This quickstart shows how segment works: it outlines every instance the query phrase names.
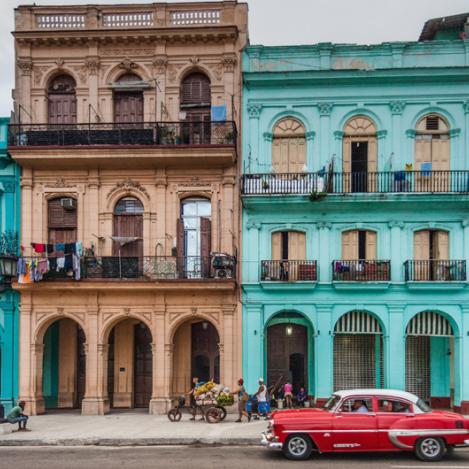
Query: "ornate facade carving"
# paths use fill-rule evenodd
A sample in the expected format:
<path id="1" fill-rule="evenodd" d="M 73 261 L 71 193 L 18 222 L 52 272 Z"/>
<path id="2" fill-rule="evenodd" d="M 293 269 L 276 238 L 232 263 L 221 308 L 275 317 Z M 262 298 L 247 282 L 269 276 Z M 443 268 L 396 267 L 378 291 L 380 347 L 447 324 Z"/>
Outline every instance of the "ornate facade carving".
<path id="1" fill-rule="evenodd" d="M 232 54 L 225 54 L 222 59 L 221 64 L 225 72 L 232 73 L 233 73 L 237 64 L 237 62 L 236 55 Z"/>
<path id="2" fill-rule="evenodd" d="M 98 71 L 100 67 L 100 62 L 98 57 L 88 57 L 85 62 L 85 66 L 88 71 L 89 75 L 93 75 L 94 76 L 98 74 Z"/>
<path id="3" fill-rule="evenodd" d="M 332 103 L 319 103 L 318 106 L 320 116 L 327 117 L 332 113 L 333 105 Z"/>
<path id="4" fill-rule="evenodd" d="M 262 105 L 260 104 L 248 104 L 248 114 L 250 118 L 259 118 L 262 110 Z"/>
<path id="5" fill-rule="evenodd" d="M 150 197 L 145 187 L 143 187 L 140 183 L 129 178 L 116 184 L 115 187 L 108 192 L 107 196 L 108 200 L 114 194 L 120 190 L 124 189 L 133 189 L 139 192 L 145 196 L 149 201 Z"/>
<path id="6" fill-rule="evenodd" d="M 403 112 L 405 108 L 406 103 L 402 101 L 393 101 L 389 103 L 390 108 L 393 115 L 401 115 Z"/>
<path id="7" fill-rule="evenodd" d="M 32 61 L 30 60 L 25 59 L 25 60 L 21 59 L 17 60 L 17 66 L 20 71 L 21 76 L 29 76 L 32 74 L 33 66 Z"/>
<path id="8" fill-rule="evenodd" d="M 152 63 L 155 69 L 156 73 L 161 74 L 165 74 L 168 64 L 168 59 L 166 55 L 161 55 L 163 56 L 159 56 L 155 57 Z"/>

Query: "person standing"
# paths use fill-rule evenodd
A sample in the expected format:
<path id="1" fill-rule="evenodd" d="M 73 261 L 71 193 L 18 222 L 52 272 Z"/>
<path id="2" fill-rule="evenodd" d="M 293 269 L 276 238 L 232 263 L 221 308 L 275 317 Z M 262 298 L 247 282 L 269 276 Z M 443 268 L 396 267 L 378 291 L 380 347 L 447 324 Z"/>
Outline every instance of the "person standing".
<path id="1" fill-rule="evenodd" d="M 28 416 L 24 412 L 25 405 L 25 401 L 19 401 L 17 406 L 13 407 L 8 415 L 7 414 L 6 420 L 11 424 L 18 423 L 18 431 L 29 431 L 26 426 L 28 420 Z"/>
<path id="2" fill-rule="evenodd" d="M 249 397 L 244 386 L 244 381 L 241 377 L 238 381 L 238 389 L 232 393 L 232 395 L 237 394 L 238 398 L 238 413 L 239 417 L 236 421 L 236 423 L 242 422 L 242 416 L 246 416 L 249 423 L 251 419 L 251 415 L 247 413 L 246 408 L 246 404 Z"/>
<path id="3" fill-rule="evenodd" d="M 286 408 L 291 409 L 292 407 L 293 385 L 292 387 L 292 385 L 288 380 L 284 385 L 283 389 L 284 393 Z"/>
<path id="4" fill-rule="evenodd" d="M 259 386 L 258 390 L 254 396 L 258 399 L 258 413 L 260 416 L 264 416 L 265 420 L 268 420 L 269 406 L 267 400 L 267 387 L 265 386 L 263 378 L 259 378 Z"/>

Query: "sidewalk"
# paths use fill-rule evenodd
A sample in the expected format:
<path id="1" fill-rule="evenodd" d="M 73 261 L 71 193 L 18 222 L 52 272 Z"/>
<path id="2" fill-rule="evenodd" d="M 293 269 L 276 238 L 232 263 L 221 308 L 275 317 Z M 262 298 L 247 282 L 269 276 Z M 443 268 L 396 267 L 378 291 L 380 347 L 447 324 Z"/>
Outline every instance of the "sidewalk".
<path id="1" fill-rule="evenodd" d="M 266 429 L 267 422 L 263 420 L 248 422 L 244 419 L 244 423 L 234 423 L 238 415 L 228 414 L 224 422 L 216 424 L 210 424 L 200 421 L 189 421 L 189 414 L 184 414 L 181 421 L 176 423 L 170 422 L 166 416 L 156 415 L 150 415 L 145 412 L 127 412 L 117 412 L 102 416 L 81 416 L 79 412 L 53 413 L 45 415 L 30 417 L 28 424 L 29 432 L 16 432 L 5 434 L 0 434 L 0 446 L 82 446 L 86 445 L 115 446 L 183 445 L 224 445 L 228 446 L 253 445 L 258 445 L 260 441 L 260 433 Z M 5 430 L 17 429 L 17 425 L 3 424 L 0 427 L 8 426 Z"/>

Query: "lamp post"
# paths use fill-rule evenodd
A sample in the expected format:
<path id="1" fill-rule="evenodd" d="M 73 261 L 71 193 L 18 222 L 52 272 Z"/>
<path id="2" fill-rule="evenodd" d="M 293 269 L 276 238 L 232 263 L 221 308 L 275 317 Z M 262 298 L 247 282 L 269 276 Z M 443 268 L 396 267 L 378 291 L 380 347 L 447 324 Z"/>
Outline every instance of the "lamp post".
<path id="1" fill-rule="evenodd" d="M 12 278 L 14 278 L 17 274 L 17 262 L 18 258 L 16 256 L 8 255 L 0 255 L 0 276 L 2 276 L 4 280 L 4 283 L 11 283 Z"/>

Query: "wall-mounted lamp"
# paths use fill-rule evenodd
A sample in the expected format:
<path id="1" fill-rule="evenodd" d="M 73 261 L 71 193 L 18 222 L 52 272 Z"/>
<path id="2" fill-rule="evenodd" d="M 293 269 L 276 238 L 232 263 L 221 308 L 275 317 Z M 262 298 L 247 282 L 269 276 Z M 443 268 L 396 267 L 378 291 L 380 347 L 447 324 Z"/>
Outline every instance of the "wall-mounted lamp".
<path id="1" fill-rule="evenodd" d="M 286 326 L 285 332 L 287 336 L 291 336 L 293 333 L 293 326 L 289 324 L 289 325 Z"/>

